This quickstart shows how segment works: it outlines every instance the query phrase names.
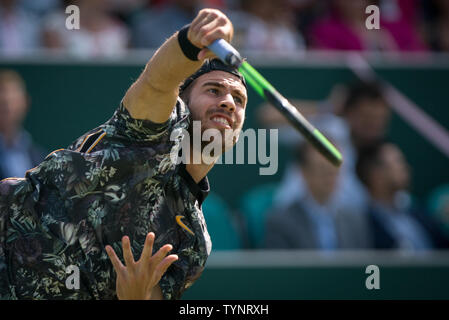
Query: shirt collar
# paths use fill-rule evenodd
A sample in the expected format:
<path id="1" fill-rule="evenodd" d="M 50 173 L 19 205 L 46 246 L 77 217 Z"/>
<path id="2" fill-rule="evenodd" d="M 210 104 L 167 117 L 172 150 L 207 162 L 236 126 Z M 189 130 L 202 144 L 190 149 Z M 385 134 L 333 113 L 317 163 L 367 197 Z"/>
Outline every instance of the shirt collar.
<path id="1" fill-rule="evenodd" d="M 187 185 L 189 189 L 189 190 L 195 197 L 198 201 L 200 208 L 210 191 L 210 187 L 209 182 L 207 176 L 205 177 L 197 184 L 188 172 L 187 172 L 185 164 L 181 164 L 178 172 L 179 174 L 183 179 Z"/>

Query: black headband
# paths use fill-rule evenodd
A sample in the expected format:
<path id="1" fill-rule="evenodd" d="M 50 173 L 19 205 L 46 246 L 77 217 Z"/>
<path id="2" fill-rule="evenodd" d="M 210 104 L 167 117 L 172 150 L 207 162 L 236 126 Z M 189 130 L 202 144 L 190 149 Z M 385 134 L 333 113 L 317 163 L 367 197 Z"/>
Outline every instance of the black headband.
<path id="1" fill-rule="evenodd" d="M 221 60 L 216 58 L 211 60 L 206 60 L 202 66 L 193 74 L 186 79 L 180 87 L 180 95 L 187 88 L 192 84 L 192 82 L 202 75 L 214 71 L 222 71 L 227 72 L 239 78 L 247 90 L 247 85 L 245 80 L 242 74 L 236 69 L 223 63 Z"/>

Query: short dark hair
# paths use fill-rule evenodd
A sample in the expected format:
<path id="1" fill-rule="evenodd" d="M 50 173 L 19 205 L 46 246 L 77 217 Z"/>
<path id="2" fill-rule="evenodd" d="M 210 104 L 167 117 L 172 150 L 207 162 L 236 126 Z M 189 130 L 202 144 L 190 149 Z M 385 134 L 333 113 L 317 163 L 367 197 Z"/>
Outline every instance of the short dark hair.
<path id="1" fill-rule="evenodd" d="M 359 149 L 357 158 L 356 167 L 356 173 L 360 180 L 365 186 L 369 186 L 369 177 L 371 173 L 375 168 L 379 167 L 382 163 L 381 159 L 381 155 L 382 149 L 391 142 L 384 140 L 380 140 L 365 147 Z"/>
<path id="2" fill-rule="evenodd" d="M 347 113 L 347 112 L 356 108 L 359 102 L 363 99 L 367 99 L 374 100 L 381 99 L 385 101 L 382 91 L 382 87 L 380 83 L 376 82 L 365 82 L 360 81 L 353 83 L 349 86 L 346 99 L 343 105 L 343 113 Z"/>
<path id="3" fill-rule="evenodd" d="M 222 71 L 230 73 L 239 78 L 247 90 L 247 85 L 245 79 L 241 73 L 236 68 L 229 66 L 225 64 L 219 59 L 216 58 L 211 60 L 207 59 L 199 69 L 185 80 L 181 85 L 179 89 L 179 94 L 181 98 L 185 99 L 190 89 L 191 84 L 198 78 L 202 75 L 214 71 Z"/>

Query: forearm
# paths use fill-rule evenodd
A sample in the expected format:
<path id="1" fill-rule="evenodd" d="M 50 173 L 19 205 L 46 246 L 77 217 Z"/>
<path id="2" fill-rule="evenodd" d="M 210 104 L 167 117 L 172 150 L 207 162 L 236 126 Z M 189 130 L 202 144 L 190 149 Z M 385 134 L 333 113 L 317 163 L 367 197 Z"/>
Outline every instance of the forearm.
<path id="1" fill-rule="evenodd" d="M 182 51 L 178 39 L 178 32 L 176 32 L 159 48 L 150 60 L 141 76 L 143 81 L 152 87 L 159 91 L 172 92 L 178 93 L 178 88 L 181 82 L 197 70 L 202 65 L 203 61 L 193 61 L 187 58 Z"/>
<path id="2" fill-rule="evenodd" d="M 165 122 L 169 117 L 177 99 L 181 82 L 200 68 L 204 59 L 213 56 L 207 49 L 201 50 L 196 57 L 194 52 L 190 59 L 184 55 L 183 49 L 190 48 L 189 43 L 195 48 L 204 48 L 217 39 L 222 38 L 230 42 L 233 35 L 233 26 L 229 19 L 220 11 L 213 9 L 203 9 L 192 22 L 186 35 L 187 39 L 182 38 L 182 50 L 178 38 L 178 32 L 168 39 L 156 52 L 150 60 L 136 82 L 130 87 L 125 96 L 123 102 L 132 117 L 160 123 Z M 199 61 L 191 60 L 198 58 Z"/>
<path id="3" fill-rule="evenodd" d="M 124 100 L 124 104 L 132 116 L 137 119 L 146 119 L 158 122 L 163 122 L 167 120 L 176 102 L 180 83 L 186 78 L 197 70 L 201 66 L 202 62 L 189 60 L 183 53 L 178 42 L 176 33 L 166 41 L 156 52 L 147 64 L 144 70 L 135 83 L 130 88 L 126 94 Z"/>

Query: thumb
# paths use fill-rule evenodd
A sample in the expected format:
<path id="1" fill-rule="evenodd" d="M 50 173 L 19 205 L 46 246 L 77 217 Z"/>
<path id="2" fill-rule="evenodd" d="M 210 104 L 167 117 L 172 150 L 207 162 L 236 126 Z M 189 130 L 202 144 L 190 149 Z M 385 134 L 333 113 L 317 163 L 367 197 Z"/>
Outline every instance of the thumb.
<path id="1" fill-rule="evenodd" d="M 207 48 L 204 48 L 199 52 L 197 57 L 199 61 L 202 61 L 208 58 L 213 58 L 217 56 L 211 51 Z"/>

